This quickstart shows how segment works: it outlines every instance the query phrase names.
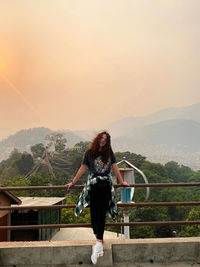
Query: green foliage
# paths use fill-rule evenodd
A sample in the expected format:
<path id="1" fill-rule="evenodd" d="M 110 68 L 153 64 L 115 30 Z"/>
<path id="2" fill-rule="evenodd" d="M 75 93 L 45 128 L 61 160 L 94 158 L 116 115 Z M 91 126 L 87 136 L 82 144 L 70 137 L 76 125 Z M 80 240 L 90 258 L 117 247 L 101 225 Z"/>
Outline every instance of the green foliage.
<path id="1" fill-rule="evenodd" d="M 162 164 L 158 163 L 152 163 L 148 161 L 146 161 L 142 164 L 141 169 L 141 170 L 145 172 L 146 171 L 150 171 L 153 176 L 157 175 L 157 177 L 160 177 L 162 179 L 166 177 L 167 179 L 168 175 L 167 172 L 165 168 Z M 160 181 L 155 178 L 156 179 L 153 179 L 149 182 L 155 182 L 159 183 L 162 181 Z"/>
<path id="2" fill-rule="evenodd" d="M 167 207 L 144 207 L 140 208 L 136 208 L 135 213 L 134 212 L 133 216 L 135 220 L 148 221 L 162 221 L 169 220 L 168 212 L 167 211 Z"/>
<path id="3" fill-rule="evenodd" d="M 70 182 L 78 170 L 81 164 L 83 153 L 91 142 L 78 142 L 75 146 L 81 149 L 73 149 L 66 151 L 67 163 L 67 167 L 65 171 L 55 169 L 55 177 L 50 177 L 44 173 L 43 167 L 39 169 L 39 172 L 26 179 L 24 174 L 31 169 L 34 159 L 41 157 L 45 149 L 44 145 L 40 143 L 31 147 L 33 156 L 26 152 L 22 153 L 15 149 L 7 160 L 3 160 L 0 164 L 0 179 L 4 186 L 31 186 L 62 185 Z M 144 158 L 146 157 L 128 152 L 116 152 L 115 155 L 118 161 L 124 157 L 137 167 L 143 171 L 150 183 L 190 182 L 200 182 L 200 170 L 196 172 L 191 170 L 188 166 L 180 165 L 177 162 L 171 161 L 163 165 L 159 163 L 152 163 Z M 199 220 L 200 214 L 199 208 L 193 208 L 190 206 L 171 206 L 167 207 L 156 207 L 130 208 L 130 221 L 158 221 Z M 150 189 L 150 195 L 149 202 L 196 201 L 200 201 L 200 187 L 156 187 Z M 189 226 L 140 226 L 130 228 L 131 238 L 164 237 L 171 237 L 173 229 L 177 231 L 177 236 L 199 236 L 200 229 L 198 225 L 193 225 Z M 80 193 L 72 190 L 67 191 L 63 190 L 33 190 L 31 191 L 19 191 L 13 192 L 18 196 L 55 196 L 64 197 L 67 192 L 66 204 L 76 204 Z M 89 208 L 85 208 L 80 215 L 76 217 L 73 209 L 62 209 L 62 223 L 90 223 L 90 215 Z M 61 152 L 64 148 L 65 140 L 62 135 L 54 135 L 49 136 L 49 143 L 47 148 L 54 146 L 56 151 Z M 146 192 L 146 188 L 135 188 L 134 202 L 143 202 L 145 198 Z M 145 183 L 139 173 L 135 171 L 136 183 Z M 79 179 L 79 184 L 85 183 L 87 178 L 87 172 Z M 123 208 L 117 208 L 120 210 L 118 221 L 123 217 Z M 106 227 L 105 230 L 116 231 L 116 227 Z M 107 222 L 111 221 L 107 213 Z M 65 153 L 61 154 L 65 157 Z"/>
<path id="4" fill-rule="evenodd" d="M 167 179 L 167 174 L 163 166 L 159 163 L 151 163 L 148 161 L 146 161 L 142 164 L 141 169 L 147 178 L 149 183 L 169 183 L 170 181 L 168 177 Z M 151 201 L 160 201 L 160 197 L 162 193 L 163 189 L 162 187 L 153 187 L 151 188 L 150 189 L 150 197 Z M 136 188 L 135 193 L 134 199 L 137 201 L 144 201 L 146 192 L 146 189 L 144 188 Z M 143 183 L 143 180 L 141 176 L 137 172 L 136 175 L 136 182 L 139 183 Z"/>
<path id="5" fill-rule="evenodd" d="M 154 238 L 157 236 L 155 236 L 153 228 L 150 226 L 137 226 L 135 227 L 130 227 L 130 234 L 131 238 Z"/>
<path id="6" fill-rule="evenodd" d="M 186 182 L 189 177 L 193 174 L 193 171 L 189 167 L 182 165 L 180 166 L 177 162 L 173 161 L 171 161 L 165 164 L 165 166 L 166 170 L 168 174 L 168 177 L 172 179 L 173 182 Z"/>
<path id="7" fill-rule="evenodd" d="M 82 160 L 83 156 L 83 152 L 75 150 L 70 150 L 68 153 L 68 159 L 70 163 L 70 176 L 71 176 L 69 180 L 69 183 L 72 179 L 74 175 L 75 177 L 75 175 L 80 167 Z M 87 172 L 80 178 L 79 183 L 83 183 L 87 180 L 86 179 L 88 172 Z"/>
<path id="8" fill-rule="evenodd" d="M 88 150 L 87 149 L 91 143 L 90 141 L 82 141 L 77 143 L 76 143 L 74 147 L 80 147 L 80 150 L 84 152 L 84 151 Z"/>
<path id="9" fill-rule="evenodd" d="M 40 144 L 36 144 L 32 146 L 31 147 L 31 151 L 33 155 L 34 158 L 38 158 L 39 156 L 41 158 L 45 150 L 44 144 L 42 143 L 38 143 Z"/>
<path id="10" fill-rule="evenodd" d="M 20 152 L 15 148 L 11 153 L 8 159 L 7 160 L 3 160 L 1 163 L 1 165 L 4 165 L 4 167 L 8 167 L 12 166 L 15 161 L 20 159 L 21 157 L 21 152 Z"/>
<path id="11" fill-rule="evenodd" d="M 62 223 L 68 224 L 69 223 L 90 223 L 90 213 L 89 208 L 84 208 L 79 216 L 75 216 L 74 212 L 74 208 L 69 208 L 71 209 L 62 209 L 61 217 L 62 221 Z M 67 195 L 66 200 L 66 204 L 73 204 L 77 203 L 79 195 L 80 194 L 75 194 L 77 195 Z"/>
<path id="12" fill-rule="evenodd" d="M 49 184 L 49 180 L 48 177 L 46 177 L 44 173 L 38 173 L 34 175 L 29 178 L 29 182 L 30 186 L 47 186 Z"/>
<path id="13" fill-rule="evenodd" d="M 14 165 L 17 167 L 20 173 L 20 174 L 24 174 L 24 175 L 28 173 L 28 172 L 33 166 L 33 159 L 31 155 L 29 153 L 25 152 L 21 155 L 21 158 L 15 161 Z"/>
<path id="14" fill-rule="evenodd" d="M 53 147 L 55 151 L 60 152 L 64 150 L 65 148 L 65 146 L 67 142 L 66 138 L 64 138 L 62 133 L 54 132 L 50 134 L 45 137 L 45 139 L 49 141 L 49 142 L 46 147 L 48 149 L 52 147 Z"/>
<path id="15" fill-rule="evenodd" d="M 20 174 L 22 175 L 25 174 L 32 168 L 33 164 L 33 159 L 31 155 L 29 153 L 25 152 L 22 153 L 20 152 L 16 149 L 14 149 L 10 156 L 7 160 L 3 160 L 0 164 L 1 175 L 1 179 L 0 180 L 5 179 L 11 179 L 17 175 Z"/>
<path id="16" fill-rule="evenodd" d="M 170 219 L 168 212 L 167 207 L 145 207 L 141 208 L 134 208 L 130 215 L 130 220 L 133 221 L 169 221 Z M 131 238 L 139 238 L 152 237 L 150 238 L 159 237 L 171 237 L 172 235 L 172 230 L 171 226 L 143 226 L 131 227 L 130 234 L 131 234 Z"/>
<path id="17" fill-rule="evenodd" d="M 1 179 L 8 179 L 13 177 L 18 174 L 19 174 L 19 170 L 14 166 L 15 162 L 21 158 L 21 153 L 16 149 L 14 149 L 11 153 L 8 159 L 6 160 L 1 161 L 0 165 L 1 175 Z"/>
<path id="18" fill-rule="evenodd" d="M 33 175 L 29 178 L 29 185 L 32 186 L 41 186 L 56 185 L 60 185 L 65 184 L 65 180 L 64 182 L 65 177 L 60 175 L 56 176 L 55 178 L 51 178 L 46 176 L 45 172 L 41 172 Z M 64 190 L 33 190 L 28 192 L 30 196 L 41 197 L 64 197 L 66 193 L 66 191 Z"/>
<path id="19" fill-rule="evenodd" d="M 18 173 L 19 175 L 19 170 L 15 167 L 14 167 L 10 166 L 12 167 L 7 167 L 3 170 L 2 171 L 1 176 L 1 180 L 4 179 L 11 179 L 17 175 Z"/>
<path id="20" fill-rule="evenodd" d="M 185 228 L 185 230 L 181 232 L 181 236 L 188 237 L 196 236 L 194 237 L 200 236 L 200 225 L 187 225 Z M 193 208 L 189 213 L 188 218 L 187 216 L 186 221 L 189 221 L 200 220 L 200 212 L 199 208 Z"/>
<path id="21" fill-rule="evenodd" d="M 200 169 L 199 171 L 193 172 L 189 179 L 188 178 L 188 182 L 192 182 L 190 183 L 196 182 L 200 182 Z"/>
<path id="22" fill-rule="evenodd" d="M 10 187 L 17 187 L 30 186 L 30 184 L 28 180 L 22 175 L 18 175 L 14 177 L 13 178 L 8 180 L 8 179 L 3 180 L 2 182 L 3 186 Z M 29 196 L 29 192 L 27 191 L 13 191 L 11 192 L 17 196 Z"/>
<path id="23" fill-rule="evenodd" d="M 140 167 L 144 162 L 146 157 L 143 156 L 139 154 L 132 153 L 128 151 L 124 152 L 116 152 L 115 154 L 117 162 L 118 161 L 120 161 L 124 159 L 124 156 L 126 160 L 129 161 L 137 167 L 140 168 Z"/>

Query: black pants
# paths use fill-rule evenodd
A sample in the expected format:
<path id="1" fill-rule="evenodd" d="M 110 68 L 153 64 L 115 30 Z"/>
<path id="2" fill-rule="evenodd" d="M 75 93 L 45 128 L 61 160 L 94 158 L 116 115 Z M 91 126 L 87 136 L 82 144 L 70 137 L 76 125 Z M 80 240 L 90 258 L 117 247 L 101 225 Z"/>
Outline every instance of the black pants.
<path id="1" fill-rule="evenodd" d="M 96 183 L 97 184 L 91 185 L 90 200 L 90 208 L 91 222 L 93 230 L 93 233 L 97 235 L 97 239 L 103 239 L 104 230 L 105 224 L 106 212 L 108 208 L 109 204 L 109 202 L 111 199 L 111 188 L 109 182 L 104 180 L 101 180 Z"/>

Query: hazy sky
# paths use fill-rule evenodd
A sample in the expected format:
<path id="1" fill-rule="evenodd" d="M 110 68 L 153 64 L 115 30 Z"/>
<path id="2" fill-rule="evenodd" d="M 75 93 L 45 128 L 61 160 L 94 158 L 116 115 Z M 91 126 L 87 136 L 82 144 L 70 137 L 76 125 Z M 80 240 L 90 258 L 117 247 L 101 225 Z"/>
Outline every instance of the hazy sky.
<path id="1" fill-rule="evenodd" d="M 141 116 L 171 106 L 180 106 L 189 105 L 200 101 L 200 0 L 194 0 L 60 0 L 0 0 L 0 118 L 1 124 L 0 139 L 14 133 L 18 130 L 41 126 L 48 127 L 53 130 L 62 129 L 93 129 L 101 127 L 110 122 L 129 116 Z"/>

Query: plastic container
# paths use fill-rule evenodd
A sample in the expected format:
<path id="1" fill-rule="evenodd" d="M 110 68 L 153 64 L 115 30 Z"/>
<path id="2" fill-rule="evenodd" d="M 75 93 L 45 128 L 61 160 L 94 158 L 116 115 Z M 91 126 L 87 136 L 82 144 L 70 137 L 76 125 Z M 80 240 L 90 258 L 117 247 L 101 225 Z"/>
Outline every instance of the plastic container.
<path id="1" fill-rule="evenodd" d="M 124 203 L 126 202 L 125 193 L 125 192 L 124 188 L 122 188 L 120 189 L 121 197 L 121 202 Z"/>
<path id="2" fill-rule="evenodd" d="M 126 203 L 130 203 L 131 201 L 131 188 L 125 188 L 126 194 Z"/>
<path id="3" fill-rule="evenodd" d="M 131 201 L 131 188 L 121 188 L 121 193 L 120 191 L 121 195 L 121 202 L 124 203 L 130 203 Z"/>

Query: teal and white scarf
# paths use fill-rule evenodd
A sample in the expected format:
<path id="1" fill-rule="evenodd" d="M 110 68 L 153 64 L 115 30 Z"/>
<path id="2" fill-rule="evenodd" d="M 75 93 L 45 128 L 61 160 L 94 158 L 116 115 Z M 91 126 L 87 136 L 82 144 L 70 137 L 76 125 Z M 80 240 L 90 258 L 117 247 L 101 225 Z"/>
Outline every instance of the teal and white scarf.
<path id="1" fill-rule="evenodd" d="M 109 181 L 111 188 L 111 201 L 108 208 L 107 213 L 108 211 L 109 217 L 113 220 L 117 219 L 116 218 L 117 212 L 118 214 L 116 200 L 116 196 L 112 180 L 112 177 L 110 173 L 108 175 L 104 176 L 95 176 L 94 178 L 93 174 L 89 174 L 88 177 L 87 182 L 80 195 L 78 201 L 74 210 L 74 214 L 77 216 L 82 212 L 83 208 L 88 207 L 86 206 L 90 205 L 90 197 L 91 185 L 97 184 L 96 183 L 100 180 L 105 180 Z"/>

